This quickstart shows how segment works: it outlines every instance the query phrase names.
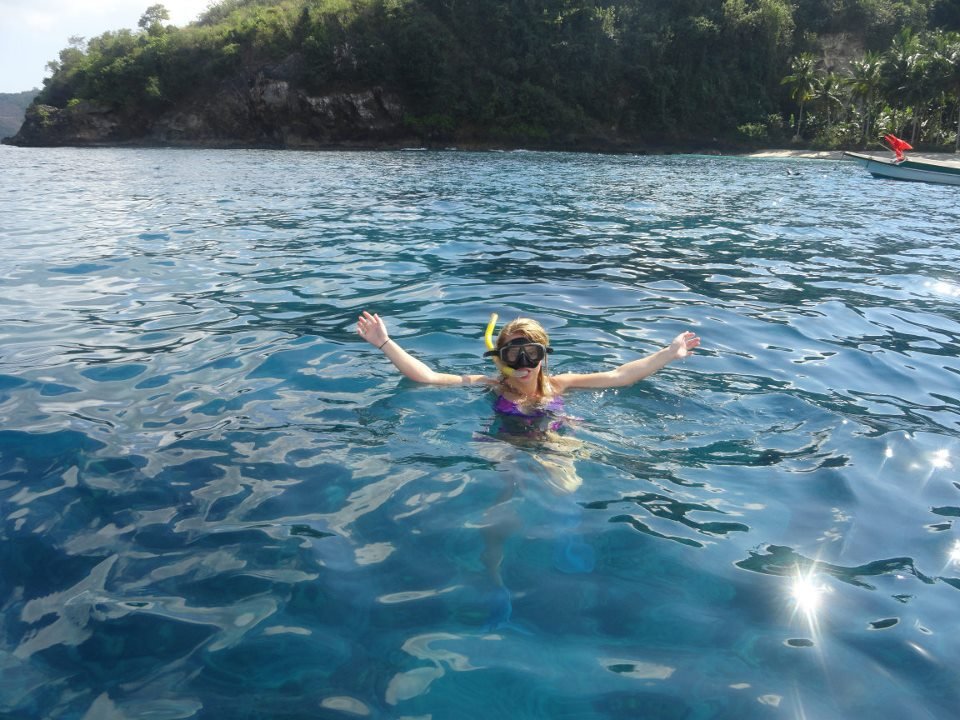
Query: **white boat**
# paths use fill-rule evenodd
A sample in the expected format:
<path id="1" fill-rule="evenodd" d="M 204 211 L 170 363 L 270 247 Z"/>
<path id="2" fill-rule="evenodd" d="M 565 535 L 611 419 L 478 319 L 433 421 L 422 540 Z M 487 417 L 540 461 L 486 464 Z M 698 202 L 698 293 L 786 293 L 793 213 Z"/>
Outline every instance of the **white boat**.
<path id="1" fill-rule="evenodd" d="M 875 177 L 909 181 L 954 185 L 960 185 L 960 164 L 951 163 L 929 160 L 920 160 L 907 158 L 900 160 L 881 158 L 854 152 L 844 152 L 843 155 L 856 161 L 864 167 Z"/>

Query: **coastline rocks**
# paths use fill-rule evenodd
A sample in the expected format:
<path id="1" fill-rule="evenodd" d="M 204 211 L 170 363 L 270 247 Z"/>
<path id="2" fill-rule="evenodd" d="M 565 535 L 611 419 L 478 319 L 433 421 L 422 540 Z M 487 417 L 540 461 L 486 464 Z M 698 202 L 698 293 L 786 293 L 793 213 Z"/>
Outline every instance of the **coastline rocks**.
<path id="1" fill-rule="evenodd" d="M 123 142 L 130 128 L 126 127 L 116 115 L 107 108 L 85 101 L 80 101 L 62 109 L 47 105 L 33 104 L 27 109 L 24 121 L 18 133 L 11 138 L 5 138 L 4 143 L 23 146 L 56 146 L 85 145 Z"/>
<path id="2" fill-rule="evenodd" d="M 189 100 L 153 116 L 146 112 L 122 112 L 84 101 L 74 101 L 66 108 L 38 105 L 31 105 L 19 133 L 3 142 L 21 146 L 76 146 L 109 145 L 310 148 L 350 147 L 375 147 L 416 143 L 404 122 L 405 109 L 399 97 L 379 87 L 314 95 L 307 94 L 275 68 L 252 76 L 235 77 L 221 85 L 214 93 L 199 93 Z"/>

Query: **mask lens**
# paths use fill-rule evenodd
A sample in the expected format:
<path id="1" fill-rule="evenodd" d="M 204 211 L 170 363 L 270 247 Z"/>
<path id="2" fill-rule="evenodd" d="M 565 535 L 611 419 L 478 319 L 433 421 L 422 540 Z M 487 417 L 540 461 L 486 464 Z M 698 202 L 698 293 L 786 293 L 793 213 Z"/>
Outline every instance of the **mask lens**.
<path id="1" fill-rule="evenodd" d="M 500 358 L 504 363 L 513 368 L 527 367 L 531 368 L 536 366 L 545 357 L 545 349 L 543 345 L 536 343 L 525 343 L 521 344 L 510 344 L 505 346 L 500 349 Z"/>
<path id="2" fill-rule="evenodd" d="M 501 349 L 500 354 L 503 361 L 509 365 L 514 365 L 519 361 L 521 354 L 521 346 L 514 345 L 510 345 Z"/>
<path id="3" fill-rule="evenodd" d="M 545 351 L 543 346 L 539 344 L 528 344 L 523 347 L 525 353 L 530 362 L 535 365 L 543 359 L 545 355 Z"/>

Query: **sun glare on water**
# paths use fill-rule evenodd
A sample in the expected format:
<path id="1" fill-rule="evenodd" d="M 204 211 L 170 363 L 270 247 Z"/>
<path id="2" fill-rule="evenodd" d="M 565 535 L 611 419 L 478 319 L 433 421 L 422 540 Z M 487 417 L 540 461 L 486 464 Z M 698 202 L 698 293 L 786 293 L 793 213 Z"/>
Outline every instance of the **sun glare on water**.
<path id="1" fill-rule="evenodd" d="M 794 604 L 795 611 L 801 613 L 813 626 L 817 615 L 822 608 L 825 598 L 831 591 L 829 587 L 815 577 L 812 572 L 804 573 L 798 570 L 790 589 L 790 593 Z"/>
<path id="2" fill-rule="evenodd" d="M 935 469 L 948 469 L 953 467 L 950 459 L 949 451 L 945 449 L 941 449 L 932 454 L 930 461 L 931 466 Z"/>

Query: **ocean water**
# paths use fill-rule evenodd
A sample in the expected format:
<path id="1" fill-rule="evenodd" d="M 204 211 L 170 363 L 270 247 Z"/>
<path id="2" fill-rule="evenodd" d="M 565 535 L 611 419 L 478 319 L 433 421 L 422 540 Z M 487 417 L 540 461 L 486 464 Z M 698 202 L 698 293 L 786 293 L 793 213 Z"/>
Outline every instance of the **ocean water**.
<path id="1" fill-rule="evenodd" d="M 960 189 L 878 181 L 845 162 L 525 153 L 2 149 L 0 165 L 0 717 L 83 719 L 425 718 L 892 719 L 953 718 L 960 706 L 960 392 Z M 458 373 L 487 372 L 482 336 L 489 314 L 535 316 L 552 335 L 552 372 L 604 370 L 654 351 L 688 328 L 704 339 L 695 355 L 628 389 L 570 392 L 563 438 L 518 440 L 498 431 L 488 390 L 416 386 L 354 333 L 362 309 L 379 312 L 400 344 L 436 369 Z"/>

